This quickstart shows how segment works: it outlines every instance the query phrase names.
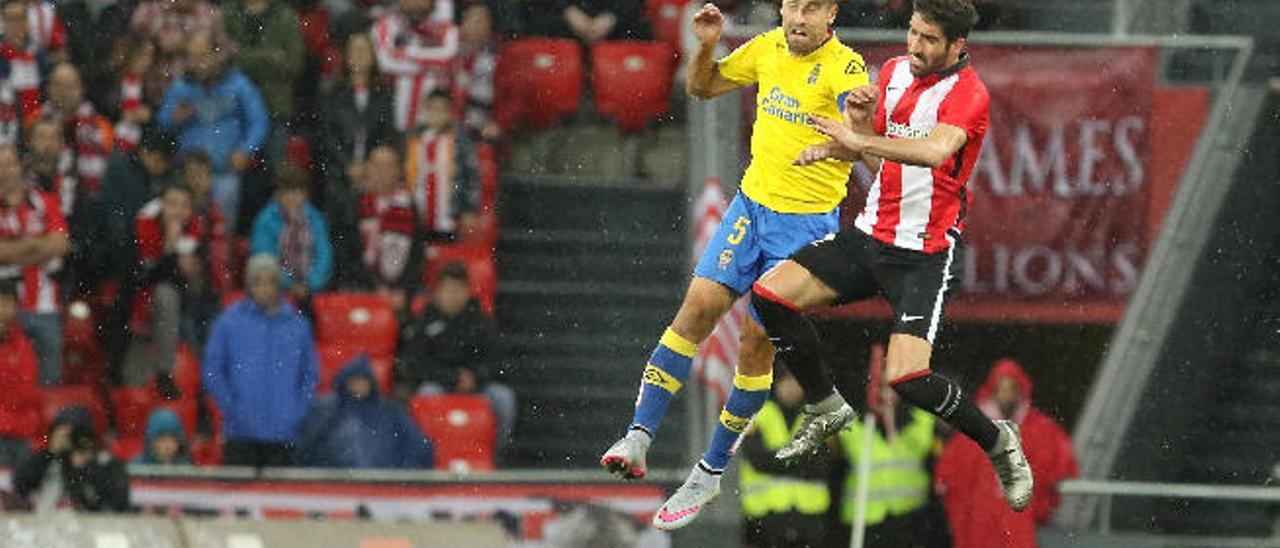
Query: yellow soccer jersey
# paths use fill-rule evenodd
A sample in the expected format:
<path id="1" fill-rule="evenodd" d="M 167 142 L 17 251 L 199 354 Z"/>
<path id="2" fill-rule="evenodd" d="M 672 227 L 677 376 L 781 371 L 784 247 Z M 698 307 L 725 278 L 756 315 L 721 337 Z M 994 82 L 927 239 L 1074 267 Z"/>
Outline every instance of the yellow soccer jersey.
<path id="1" fill-rule="evenodd" d="M 803 57 L 795 57 L 789 52 L 783 30 L 779 28 L 757 36 L 718 62 L 719 73 L 727 80 L 740 85 L 759 84 L 756 115 L 751 142 L 752 159 L 741 184 L 742 191 L 751 199 L 775 211 L 783 213 L 826 213 L 835 208 L 845 196 L 851 163 L 830 159 L 808 167 L 792 166 L 803 149 L 829 140 L 805 123 L 805 114 L 814 114 L 838 120 L 844 96 L 851 89 L 867 84 L 869 80 L 862 57 L 839 41 L 834 35 L 815 51 Z"/>

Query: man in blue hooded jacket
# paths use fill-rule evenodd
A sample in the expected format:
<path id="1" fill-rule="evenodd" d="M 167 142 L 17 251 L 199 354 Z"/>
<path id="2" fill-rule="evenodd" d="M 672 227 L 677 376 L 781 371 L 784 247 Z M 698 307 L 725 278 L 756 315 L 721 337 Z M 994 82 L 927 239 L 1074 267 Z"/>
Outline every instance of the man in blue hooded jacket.
<path id="1" fill-rule="evenodd" d="M 223 414 L 224 464 L 261 467 L 290 465 L 292 447 L 316 388 L 318 364 L 311 327 L 296 308 L 287 303 L 280 295 L 280 267 L 270 255 L 255 255 L 247 265 L 246 280 L 249 296 L 234 303 L 215 320 L 205 351 L 202 372 L 204 387 Z"/>
<path id="2" fill-rule="evenodd" d="M 213 161 L 214 176 L 210 191 L 233 231 L 239 214 L 241 174 L 246 171 L 266 139 L 270 123 L 262 98 L 256 86 L 239 70 L 227 64 L 228 48 L 224 38 L 210 32 L 197 32 L 188 38 L 186 48 L 188 73 L 174 80 L 165 91 L 164 100 L 157 115 L 157 123 L 161 128 L 178 134 L 180 150 L 200 149 L 207 152 Z"/>
<path id="3" fill-rule="evenodd" d="M 333 393 L 315 402 L 302 425 L 294 460 L 299 466 L 352 468 L 431 468 L 434 463 L 434 447 L 405 410 L 379 393 L 368 355 L 360 354 L 347 363 L 333 381 Z"/>

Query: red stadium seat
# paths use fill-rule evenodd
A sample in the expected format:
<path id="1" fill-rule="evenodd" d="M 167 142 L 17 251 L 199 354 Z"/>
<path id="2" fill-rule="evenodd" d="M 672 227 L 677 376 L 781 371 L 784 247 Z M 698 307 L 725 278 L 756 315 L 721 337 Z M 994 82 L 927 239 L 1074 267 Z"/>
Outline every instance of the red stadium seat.
<path id="1" fill-rule="evenodd" d="M 105 431 L 107 424 L 107 415 L 105 407 L 95 387 L 88 385 L 68 385 L 64 386 L 45 388 L 41 390 L 41 411 L 46 430 L 63 408 L 75 405 L 81 405 L 88 409 L 93 419 L 95 429 L 99 434 Z"/>
<path id="2" fill-rule="evenodd" d="M 111 443 L 110 452 L 117 458 L 126 462 L 132 461 L 133 459 L 142 454 L 144 450 L 145 440 L 143 437 L 121 437 L 116 439 Z"/>
<path id="3" fill-rule="evenodd" d="M 194 401 L 200 390 L 202 382 L 202 375 L 199 356 L 198 358 L 195 353 L 187 344 L 181 344 L 178 350 L 173 376 L 175 384 L 182 393 L 182 399 Z"/>
<path id="4" fill-rule="evenodd" d="M 488 400 L 481 396 L 444 394 L 428 396 L 417 396 L 410 403 L 411 414 L 418 425 L 431 439 L 435 447 L 436 469 L 460 471 L 493 470 L 496 439 L 496 422 Z"/>
<path id="5" fill-rule="evenodd" d="M 599 43 L 592 49 L 593 69 L 592 80 L 595 92 L 597 106 L 600 113 L 615 119 L 625 132 L 637 132 L 643 130 L 647 122 L 669 111 L 675 57 L 670 47 L 664 43 L 625 41 Z"/>
<path id="6" fill-rule="evenodd" d="M 493 315 L 497 286 L 497 275 L 496 268 L 490 248 L 455 244 L 433 246 L 429 249 L 427 266 L 424 270 L 426 287 L 434 287 L 436 276 L 442 266 L 451 262 L 461 262 L 467 267 L 472 294 L 478 301 L 485 312 Z"/>
<path id="7" fill-rule="evenodd" d="M 319 359 L 319 377 L 316 391 L 320 394 L 328 394 L 333 390 L 332 382 L 344 365 L 364 350 L 347 346 L 322 344 L 317 346 L 317 351 Z M 384 395 L 390 394 L 392 390 L 394 361 L 393 355 L 370 355 L 370 363 L 380 391 Z"/>
<path id="8" fill-rule="evenodd" d="M 398 336 L 397 322 L 389 302 L 383 297 L 376 294 L 336 293 L 322 293 L 315 296 L 312 302 L 315 318 L 317 343 L 328 345 L 340 345 L 354 353 L 363 350 L 374 356 L 389 356 L 394 353 Z"/>
<path id="9" fill-rule="evenodd" d="M 112 389 L 111 397 L 116 420 L 116 433 L 122 438 L 137 437 L 141 438 L 145 433 L 147 422 L 151 411 L 160 405 L 160 400 L 152 387 L 120 387 Z"/>
<path id="10" fill-rule="evenodd" d="M 211 438 L 205 438 L 195 439 L 191 444 L 191 453 L 192 463 L 197 466 L 220 466 L 223 460 L 224 441 L 219 434 Z"/>
<path id="11" fill-rule="evenodd" d="M 495 92 L 501 98 L 495 111 L 495 119 L 505 128 L 510 129 L 523 119 L 531 128 L 542 129 L 550 127 L 563 117 L 577 110 L 580 96 L 583 66 L 582 51 L 575 40 L 554 38 L 526 38 L 507 42 L 499 52 L 496 71 Z"/>
<path id="12" fill-rule="evenodd" d="M 83 301 L 76 301 L 68 305 L 63 324 L 63 369 L 62 384 L 101 384 L 106 378 L 106 356 L 101 350 L 96 334 L 97 326 L 89 304 Z"/>
<path id="13" fill-rule="evenodd" d="M 681 36 L 682 32 L 681 21 L 684 9 L 689 0 L 646 0 L 646 17 L 653 31 L 655 39 L 670 46 L 678 54 L 681 50 Z"/>

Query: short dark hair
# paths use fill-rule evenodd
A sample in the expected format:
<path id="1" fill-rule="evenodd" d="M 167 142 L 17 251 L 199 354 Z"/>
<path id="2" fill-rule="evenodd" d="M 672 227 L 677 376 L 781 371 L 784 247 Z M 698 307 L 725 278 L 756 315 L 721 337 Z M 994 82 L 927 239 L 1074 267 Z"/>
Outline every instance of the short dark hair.
<path id="1" fill-rule="evenodd" d="M 281 192 L 298 190 L 306 192 L 310 190 L 310 175 L 305 169 L 290 162 L 284 162 L 276 168 L 275 179 L 276 177 L 277 191 Z"/>
<path id="2" fill-rule="evenodd" d="M 459 281 L 465 284 L 469 284 L 469 274 L 467 268 L 463 263 L 456 261 L 452 261 L 442 266 L 437 277 L 437 284 L 447 280 L 452 280 Z"/>
<path id="3" fill-rule="evenodd" d="M 185 193 L 190 197 L 194 197 L 195 193 L 193 188 L 185 182 L 172 182 L 165 186 L 160 196 L 162 196 L 170 191 L 177 191 Z"/>
<path id="4" fill-rule="evenodd" d="M 927 22 L 941 26 L 948 43 L 960 38 L 967 38 L 973 27 L 977 24 L 979 16 L 971 0 L 914 0 L 913 11 L 920 14 Z"/>
<path id="5" fill-rule="evenodd" d="M 161 154 L 168 158 L 172 158 L 177 150 L 177 145 L 176 140 L 172 134 L 153 126 L 147 126 L 143 129 L 138 146 L 139 150 L 143 150 Z"/>
<path id="6" fill-rule="evenodd" d="M 17 280 L 13 278 L 4 278 L 0 280 L 0 296 L 8 296 L 18 299 L 18 289 Z"/>
<path id="7" fill-rule="evenodd" d="M 206 151 L 199 149 L 192 149 L 183 153 L 182 158 L 182 165 L 198 164 L 211 169 L 213 164 L 211 156 Z"/>

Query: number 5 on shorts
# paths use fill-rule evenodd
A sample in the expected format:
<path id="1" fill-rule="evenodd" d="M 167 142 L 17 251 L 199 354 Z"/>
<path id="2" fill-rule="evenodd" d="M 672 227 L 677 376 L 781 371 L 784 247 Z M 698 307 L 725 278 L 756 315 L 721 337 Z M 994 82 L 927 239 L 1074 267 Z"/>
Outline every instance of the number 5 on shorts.
<path id="1" fill-rule="evenodd" d="M 750 223 L 749 219 L 745 217 L 738 217 L 733 226 L 735 233 L 729 235 L 727 241 L 732 245 L 736 245 L 740 244 Z"/>

